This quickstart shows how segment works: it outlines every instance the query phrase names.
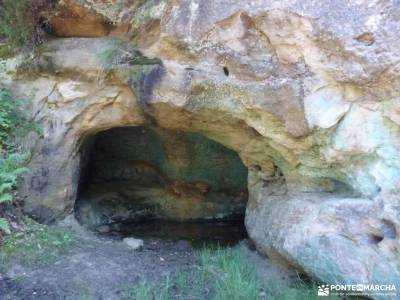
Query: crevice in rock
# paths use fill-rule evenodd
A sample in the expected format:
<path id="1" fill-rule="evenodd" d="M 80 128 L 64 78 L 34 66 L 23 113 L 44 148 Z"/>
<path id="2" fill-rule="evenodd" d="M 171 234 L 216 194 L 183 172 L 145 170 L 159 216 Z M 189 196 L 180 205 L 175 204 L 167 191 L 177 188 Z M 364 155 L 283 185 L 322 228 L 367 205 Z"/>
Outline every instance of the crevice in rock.
<path id="1" fill-rule="evenodd" d="M 383 219 L 385 220 L 382 220 L 382 231 L 384 235 L 385 238 L 392 239 L 396 239 L 398 235 L 396 231 L 396 228 L 392 221 L 387 220 Z"/>
<path id="2" fill-rule="evenodd" d="M 354 38 L 359 42 L 365 44 L 366 46 L 370 46 L 374 44 L 375 43 L 375 39 L 373 33 L 369 32 L 365 32 Z"/>
<path id="3" fill-rule="evenodd" d="M 370 238 L 370 242 L 373 244 L 379 244 L 384 238 L 383 236 L 375 234 L 372 234 L 368 237 Z"/>
<path id="4" fill-rule="evenodd" d="M 228 76 L 229 76 L 230 73 L 228 67 L 224 66 L 223 69 L 225 75 Z"/>

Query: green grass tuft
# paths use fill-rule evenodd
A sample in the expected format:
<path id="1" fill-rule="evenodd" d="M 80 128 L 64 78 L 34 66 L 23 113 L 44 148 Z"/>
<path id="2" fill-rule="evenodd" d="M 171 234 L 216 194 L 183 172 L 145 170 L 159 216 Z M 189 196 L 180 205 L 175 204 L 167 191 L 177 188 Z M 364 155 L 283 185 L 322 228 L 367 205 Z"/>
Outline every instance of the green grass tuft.
<path id="1" fill-rule="evenodd" d="M 249 261 L 243 252 L 235 248 L 219 248 L 213 249 L 205 248 L 198 253 L 201 261 L 201 265 L 204 272 L 210 282 L 214 282 L 214 295 L 213 299 L 217 300 L 230 299 L 259 299 L 263 290 L 263 286 L 256 273 L 255 268 Z"/>
<path id="2" fill-rule="evenodd" d="M 132 45 L 128 43 L 116 38 L 111 38 L 106 44 L 106 45 L 99 54 L 98 56 L 104 73 L 117 67 L 120 65 L 158 65 L 163 64 L 159 58 L 150 58 L 145 56 L 138 50 Z"/>
<path id="3" fill-rule="evenodd" d="M 143 280 L 138 284 L 122 289 L 122 299 L 149 300 L 194 299 L 231 300 L 259 300 L 270 299 L 307 300 L 318 299 L 316 282 L 306 283 L 299 278 L 296 280 L 290 281 L 279 278 L 272 279 L 264 283 L 258 275 L 257 270 L 258 266 L 249 258 L 241 247 L 235 247 L 233 248 L 206 248 L 198 250 L 199 264 L 198 268 L 190 271 L 184 271 L 171 275 L 166 276 L 160 280 L 153 282 Z M 333 297 L 327 297 L 327 299 L 340 299 Z"/>
<path id="4" fill-rule="evenodd" d="M 60 256 L 68 251 L 71 247 L 77 243 L 77 238 L 68 229 L 56 226 L 41 225 L 29 219 L 26 231 L 13 233 L 7 238 L 5 243 L 0 249 L 0 270 L 4 271 L 12 265 L 21 265 L 27 267 L 36 267 L 50 264 L 57 260 Z"/>

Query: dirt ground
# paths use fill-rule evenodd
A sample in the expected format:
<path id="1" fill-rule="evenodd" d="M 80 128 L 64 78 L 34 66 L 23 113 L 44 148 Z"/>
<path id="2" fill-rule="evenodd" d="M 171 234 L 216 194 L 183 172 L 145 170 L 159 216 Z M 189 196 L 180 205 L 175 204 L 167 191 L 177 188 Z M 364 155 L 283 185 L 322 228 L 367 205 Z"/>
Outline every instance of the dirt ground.
<path id="1" fill-rule="evenodd" d="M 45 300 L 68 299 L 74 300 L 87 299 L 122 299 L 121 294 L 124 289 L 134 286 L 143 280 L 155 282 L 167 276 L 182 272 L 193 274 L 199 266 L 198 256 L 190 243 L 182 240 L 175 241 L 158 239 L 145 239 L 143 249 L 135 252 L 118 238 L 104 237 L 80 232 L 79 242 L 52 263 L 44 266 L 34 267 L 25 267 L 15 264 L 3 274 L 0 273 L 0 299 L 22 299 L 26 300 L 35 299 Z M 249 242 L 243 241 L 240 246 L 252 259 L 256 260 L 256 264 L 262 270 L 261 275 L 265 277 L 283 272 L 276 267 L 266 258 L 259 255 L 251 246 Z M 290 276 L 286 272 L 281 276 Z"/>
<path id="2" fill-rule="evenodd" d="M 129 285 L 133 285 L 143 279 L 153 280 L 178 270 L 189 270 L 197 264 L 192 248 L 188 242 L 178 241 L 146 240 L 142 251 L 133 251 L 122 242 L 104 238 L 97 239 L 93 238 L 82 241 L 54 264 L 33 270 L 26 269 L 16 265 L 8 272 L 7 277 L 0 278 L 0 299 L 115 299 L 119 299 L 119 291 Z"/>

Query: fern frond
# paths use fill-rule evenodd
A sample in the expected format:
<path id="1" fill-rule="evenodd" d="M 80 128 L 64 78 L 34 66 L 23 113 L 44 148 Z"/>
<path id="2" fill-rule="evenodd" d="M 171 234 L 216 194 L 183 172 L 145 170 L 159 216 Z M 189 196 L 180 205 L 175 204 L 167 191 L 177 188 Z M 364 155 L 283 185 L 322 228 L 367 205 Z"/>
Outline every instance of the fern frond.
<path id="1" fill-rule="evenodd" d="M 12 194 L 10 193 L 4 193 L 0 195 L 0 203 L 8 202 L 13 200 Z"/>
<path id="2" fill-rule="evenodd" d="M 10 234 L 11 232 L 10 228 L 9 223 L 6 219 L 2 218 L 0 218 L 0 231 L 4 231 L 6 234 Z"/>
<path id="3" fill-rule="evenodd" d="M 0 195 L 2 195 L 11 191 L 13 186 L 12 185 L 11 183 L 4 183 L 0 184 Z"/>

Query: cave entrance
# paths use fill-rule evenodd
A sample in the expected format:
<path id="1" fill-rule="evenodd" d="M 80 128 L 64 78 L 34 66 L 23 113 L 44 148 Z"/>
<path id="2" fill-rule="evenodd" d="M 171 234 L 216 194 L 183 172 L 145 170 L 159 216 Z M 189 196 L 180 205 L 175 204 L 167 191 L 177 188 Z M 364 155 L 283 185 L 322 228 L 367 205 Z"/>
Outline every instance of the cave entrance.
<path id="1" fill-rule="evenodd" d="M 198 134 L 156 128 L 136 127 L 112 128 L 87 139 L 82 149 L 82 167 L 78 196 L 75 207 L 75 216 L 81 224 L 97 232 L 142 238 L 186 239 L 198 244 L 204 243 L 233 244 L 247 237 L 244 225 L 244 217 L 247 200 L 247 169 L 243 164 L 237 153 L 202 135 Z"/>

